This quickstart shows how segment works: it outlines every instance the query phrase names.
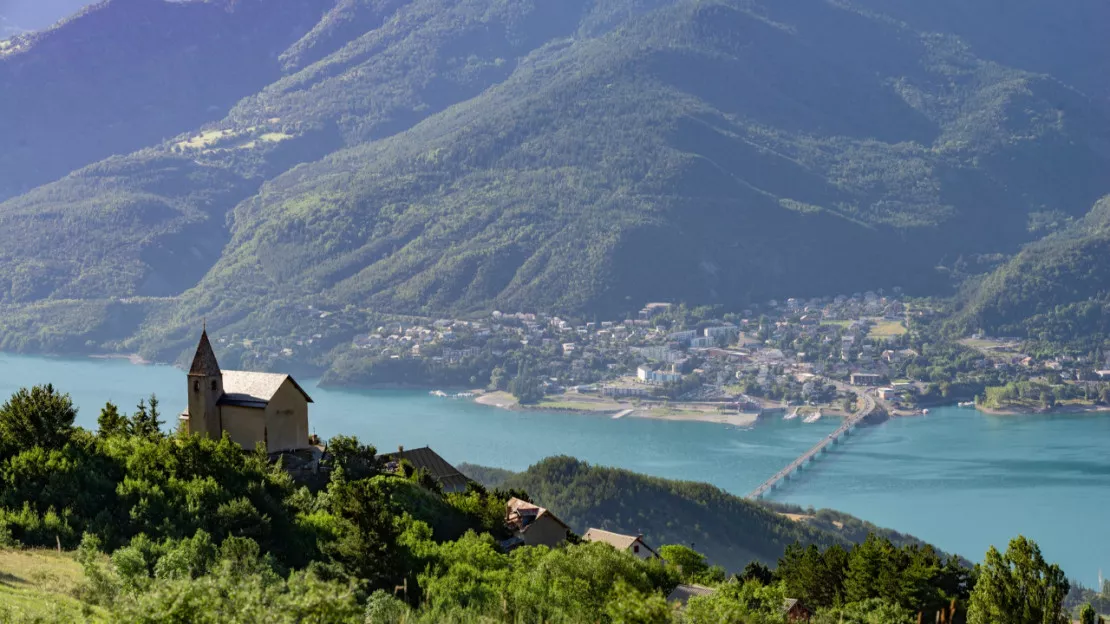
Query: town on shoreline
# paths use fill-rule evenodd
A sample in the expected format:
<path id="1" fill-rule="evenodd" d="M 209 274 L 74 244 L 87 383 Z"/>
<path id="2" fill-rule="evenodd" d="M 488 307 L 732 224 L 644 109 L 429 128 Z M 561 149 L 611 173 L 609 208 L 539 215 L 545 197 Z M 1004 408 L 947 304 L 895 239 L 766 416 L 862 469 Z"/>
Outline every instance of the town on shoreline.
<path id="1" fill-rule="evenodd" d="M 464 389 L 485 404 L 674 419 L 704 420 L 746 426 L 762 413 L 784 411 L 785 416 L 845 415 L 853 411 L 857 393 L 869 388 L 890 416 L 911 415 L 935 405 L 965 403 L 993 413 L 1096 410 L 1110 403 L 1110 365 L 1102 353 L 1047 352 L 1042 344 L 1033 353 L 1021 339 L 953 336 L 943 325 L 951 312 L 949 302 L 908 299 L 897 289 L 821 298 L 774 300 L 735 311 L 662 302 L 650 303 L 626 319 L 589 319 L 537 312 L 492 312 L 451 319 L 388 315 L 365 316 L 364 312 L 309 307 L 301 312 L 319 331 L 290 346 L 233 335 L 216 335 L 221 347 L 262 369 L 289 368 L 296 360 L 314 362 L 324 370 L 322 385 L 379 388 Z"/>

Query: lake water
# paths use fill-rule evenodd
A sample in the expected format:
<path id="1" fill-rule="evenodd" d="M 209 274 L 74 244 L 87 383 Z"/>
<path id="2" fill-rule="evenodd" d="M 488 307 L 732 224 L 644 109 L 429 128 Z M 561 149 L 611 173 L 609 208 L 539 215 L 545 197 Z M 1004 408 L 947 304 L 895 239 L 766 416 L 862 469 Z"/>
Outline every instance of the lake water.
<path id="1" fill-rule="evenodd" d="M 918 537 L 977 561 L 991 543 L 1003 548 L 1007 540 L 1021 532 L 1039 542 L 1046 557 L 1088 586 L 1094 585 L 1100 568 L 1110 569 L 1110 544 L 1105 527 L 1110 515 L 1110 416 L 993 417 L 956 407 L 936 409 L 929 416 L 900 419 L 862 429 L 773 494 L 775 500 L 807 506 L 835 508 Z M 343 391 L 318 388 L 313 380 L 301 380 L 314 401 L 309 426 L 324 439 L 338 433 L 353 434 L 383 450 L 430 445 L 451 462 L 467 462 L 520 470 L 545 457 L 560 454 L 667 478 L 709 482 L 742 496 L 835 428 L 838 422 L 829 418 L 812 424 L 771 418 L 748 430 L 724 425 L 543 412 L 508 411 L 411 391 Z M 129 413 L 140 398 L 156 393 L 167 416 L 184 410 L 185 373 L 166 366 L 134 366 L 124 361 L 56 359 L 0 354 L 0 397 L 6 397 L 20 387 L 49 382 L 71 395 L 79 408 L 78 425 L 93 429 L 100 406 L 110 400 Z"/>

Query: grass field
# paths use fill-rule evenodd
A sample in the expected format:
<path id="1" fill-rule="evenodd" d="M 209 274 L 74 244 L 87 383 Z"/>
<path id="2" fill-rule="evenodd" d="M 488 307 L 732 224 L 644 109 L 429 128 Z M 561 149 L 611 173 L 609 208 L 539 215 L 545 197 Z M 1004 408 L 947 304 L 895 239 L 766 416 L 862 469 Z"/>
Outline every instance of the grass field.
<path id="1" fill-rule="evenodd" d="M 899 336 L 908 332 L 902 321 L 890 320 L 877 320 L 869 332 L 869 337 L 879 339 Z"/>
<path id="2" fill-rule="evenodd" d="M 177 143 L 176 146 L 180 148 L 197 149 L 202 149 L 210 146 L 228 137 L 236 136 L 238 133 L 233 130 L 214 130 L 212 131 L 206 131 L 185 141 Z"/>
<path id="3" fill-rule="evenodd" d="M 985 339 L 968 338 L 958 341 L 963 345 L 977 350 L 989 357 L 996 359 L 1009 359 L 1015 357 L 1024 357 L 1024 354 L 1019 352 L 1020 344 L 1013 341 L 1004 341 Z"/>
<path id="4" fill-rule="evenodd" d="M 83 572 L 71 553 L 60 553 L 50 550 L 22 550 L 0 549 L 0 622 L 106 622 L 100 610 L 86 606 L 74 596 L 83 579 Z"/>
<path id="5" fill-rule="evenodd" d="M 569 393 L 558 395 L 553 395 L 544 399 L 538 406 L 542 408 L 598 412 L 616 412 L 625 409 L 629 406 L 607 398 Z"/>

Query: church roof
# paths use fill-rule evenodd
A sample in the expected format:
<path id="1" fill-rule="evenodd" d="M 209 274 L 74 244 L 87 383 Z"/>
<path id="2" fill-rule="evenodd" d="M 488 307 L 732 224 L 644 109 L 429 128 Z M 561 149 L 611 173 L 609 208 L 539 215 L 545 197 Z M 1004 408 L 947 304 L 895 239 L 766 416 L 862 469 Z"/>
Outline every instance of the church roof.
<path id="1" fill-rule="evenodd" d="M 189 375 L 214 376 L 219 376 L 221 371 L 205 329 L 201 335 L 199 343 L 189 371 Z"/>
<path id="2" fill-rule="evenodd" d="M 307 402 L 313 402 L 311 398 L 291 376 L 287 374 L 254 372 L 246 371 L 223 371 L 222 376 L 224 395 L 220 400 L 220 404 L 264 408 L 270 401 L 286 380 L 290 380 L 294 386 L 305 398 Z"/>

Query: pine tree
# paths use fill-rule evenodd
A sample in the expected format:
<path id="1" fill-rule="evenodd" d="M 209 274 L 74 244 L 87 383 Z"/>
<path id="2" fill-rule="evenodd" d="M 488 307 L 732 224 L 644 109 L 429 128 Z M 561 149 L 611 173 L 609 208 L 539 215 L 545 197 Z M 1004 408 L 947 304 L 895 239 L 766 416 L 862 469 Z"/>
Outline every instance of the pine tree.
<path id="1" fill-rule="evenodd" d="M 1020 535 L 1011 541 L 1004 555 L 992 546 L 987 552 L 978 581 L 971 596 L 967 624 L 1063 624 L 1069 621 L 1063 609 L 1063 601 L 1069 590 L 1069 583 L 1058 565 L 1046 563 L 1036 543 Z"/>
<path id="2" fill-rule="evenodd" d="M 158 409 L 159 402 L 155 395 L 151 394 L 149 401 L 140 398 L 136 413 L 131 416 L 131 432 L 135 435 L 150 437 L 161 435 L 161 426 L 160 413 Z"/>
<path id="3" fill-rule="evenodd" d="M 69 395 L 57 392 L 51 384 L 36 386 L 30 389 L 22 388 L 0 407 L 0 455 L 5 446 L 21 450 L 37 446 L 49 449 L 62 448 L 71 437 L 77 410 L 73 405 Z"/>
<path id="4" fill-rule="evenodd" d="M 127 418 L 119 412 L 117 406 L 110 402 L 107 402 L 100 412 L 98 419 L 98 436 L 104 438 L 120 434 L 129 434 L 130 424 Z"/>

